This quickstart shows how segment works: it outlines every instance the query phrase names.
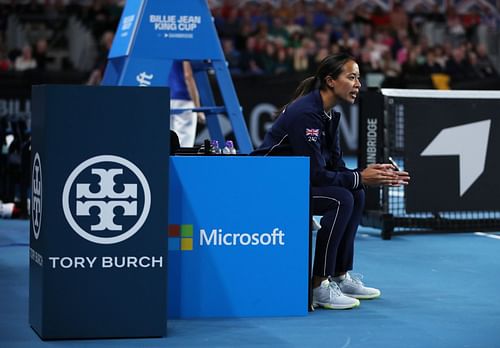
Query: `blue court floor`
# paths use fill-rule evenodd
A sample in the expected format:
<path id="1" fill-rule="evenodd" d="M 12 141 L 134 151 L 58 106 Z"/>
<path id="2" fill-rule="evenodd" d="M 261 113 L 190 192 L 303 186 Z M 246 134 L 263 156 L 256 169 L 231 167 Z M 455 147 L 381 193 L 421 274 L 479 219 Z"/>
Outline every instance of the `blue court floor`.
<path id="1" fill-rule="evenodd" d="M 382 240 L 377 230 L 363 227 L 357 232 L 355 270 L 364 274 L 366 283 L 382 290 L 382 298 L 363 302 L 358 309 L 339 311 L 317 310 L 303 317 L 183 320 L 169 320 L 168 325 L 168 336 L 160 339 L 113 339 L 101 340 L 41 341 L 28 324 L 28 221 L 0 220 L 0 348 L 35 347 L 250 347 L 320 347 L 339 348 L 356 347 L 377 348 L 398 347 L 455 348 L 459 347 L 490 348 L 500 347 L 500 301 L 497 293 L 500 288 L 500 234 L 481 234 L 471 233 L 396 235 L 389 241 Z M 286 291 L 287 283 L 294 279 L 276 279 L 276 291 Z M 246 286 L 243 280 L 236 287 Z"/>

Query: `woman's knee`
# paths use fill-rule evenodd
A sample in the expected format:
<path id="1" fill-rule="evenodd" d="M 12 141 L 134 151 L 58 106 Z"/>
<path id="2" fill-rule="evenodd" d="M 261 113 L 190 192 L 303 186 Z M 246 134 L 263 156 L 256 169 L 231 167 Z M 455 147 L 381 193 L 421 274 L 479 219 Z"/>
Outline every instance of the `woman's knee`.
<path id="1" fill-rule="evenodd" d="M 342 193 L 341 204 L 345 210 L 349 211 L 349 212 L 353 210 L 354 206 L 355 200 L 353 193 L 353 192 L 347 189 L 343 189 L 344 192 Z"/>
<path id="2" fill-rule="evenodd" d="M 353 197 L 356 202 L 364 202 L 365 198 L 365 192 L 362 188 L 361 190 L 357 190 L 352 192 Z"/>
<path id="3" fill-rule="evenodd" d="M 357 209 L 364 209 L 365 199 L 365 191 L 363 190 L 357 190 L 352 192 L 354 203 L 354 208 Z"/>
<path id="4" fill-rule="evenodd" d="M 353 192 L 346 188 L 335 186 L 327 187 L 313 188 L 312 193 L 312 197 L 313 211 L 320 211 L 324 215 L 327 211 L 341 213 L 346 213 L 349 215 L 353 211 L 355 204 L 355 197 L 353 196 Z"/>

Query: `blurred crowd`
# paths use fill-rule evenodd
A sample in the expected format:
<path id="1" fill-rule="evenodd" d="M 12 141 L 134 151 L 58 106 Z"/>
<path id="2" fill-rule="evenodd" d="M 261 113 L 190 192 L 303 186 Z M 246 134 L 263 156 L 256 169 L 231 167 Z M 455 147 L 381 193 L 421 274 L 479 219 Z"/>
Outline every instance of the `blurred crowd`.
<path id="1" fill-rule="evenodd" d="M 69 58 L 68 52 L 69 40 L 67 33 L 68 23 L 71 18 L 76 18 L 91 35 L 95 44 L 94 60 L 92 68 L 103 69 L 106 62 L 107 53 L 112 43 L 114 33 L 118 24 L 125 1 L 109 0 L 0 0 L 0 72 L 9 70 L 20 71 L 34 70 L 41 71 L 69 71 L 78 69 Z M 20 24 L 25 43 L 18 46 L 8 45 L 8 25 Z M 54 60 L 61 60 L 55 63 Z"/>
<path id="2" fill-rule="evenodd" d="M 488 39 L 498 39 L 499 21 L 498 10 L 479 1 L 469 12 L 460 13 L 452 5 L 454 1 L 447 1 L 447 6 L 430 5 L 433 1 L 389 1 L 386 9 L 380 7 L 381 1 L 359 0 L 273 0 L 248 1 L 232 0 L 208 0 L 229 68 L 232 74 L 275 74 L 313 72 L 321 59 L 332 52 L 347 51 L 357 58 L 363 73 L 383 74 L 385 80 L 397 85 L 402 81 L 417 80 L 422 77 L 443 75 L 453 81 L 498 77 L 498 72 L 489 52 Z M 46 70 L 54 57 L 50 54 L 51 50 L 63 50 L 68 44 L 64 35 L 60 35 L 71 16 L 77 17 L 92 34 L 96 49 L 91 69 L 88 69 L 89 83 L 97 83 L 101 77 L 125 0 L 0 0 L 0 71 Z M 9 14 L 17 14 L 24 28 L 32 32 L 22 47 L 6 48 L 6 34 Z M 62 64 L 57 65 L 57 69 L 64 70 L 76 69 L 64 54 Z"/>
<path id="3" fill-rule="evenodd" d="M 331 53 L 347 51 L 357 58 L 363 73 L 380 73 L 395 84 L 433 74 L 447 76 L 454 81 L 498 77 L 498 73 L 488 54 L 487 38 L 497 34 L 498 16 L 491 7 L 478 5 L 468 13 L 459 13 L 451 4 L 445 8 L 421 2 L 411 9 L 405 8 L 405 3 L 396 1 L 390 9 L 385 10 L 372 1 L 356 2 L 358 6 L 352 6 L 353 1 L 342 0 L 332 1 L 286 1 L 263 2 L 249 1 L 245 2 L 225 0 L 212 7 L 212 12 L 230 70 L 234 74 L 277 74 L 295 72 L 313 72 L 322 58 Z"/>

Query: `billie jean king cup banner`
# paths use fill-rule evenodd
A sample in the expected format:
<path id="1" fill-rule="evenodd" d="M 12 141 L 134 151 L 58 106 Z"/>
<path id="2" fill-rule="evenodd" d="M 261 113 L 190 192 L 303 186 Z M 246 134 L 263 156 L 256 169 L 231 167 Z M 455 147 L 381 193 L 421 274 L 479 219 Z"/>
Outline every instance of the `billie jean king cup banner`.
<path id="1" fill-rule="evenodd" d="M 113 58 L 130 55 L 136 58 L 156 59 L 160 58 L 171 59 L 184 59 L 188 58 L 193 60 L 206 59 L 224 59 L 216 33 L 212 17 L 204 1 L 196 0 L 196 1 L 130 0 L 126 3 L 109 58 Z"/>

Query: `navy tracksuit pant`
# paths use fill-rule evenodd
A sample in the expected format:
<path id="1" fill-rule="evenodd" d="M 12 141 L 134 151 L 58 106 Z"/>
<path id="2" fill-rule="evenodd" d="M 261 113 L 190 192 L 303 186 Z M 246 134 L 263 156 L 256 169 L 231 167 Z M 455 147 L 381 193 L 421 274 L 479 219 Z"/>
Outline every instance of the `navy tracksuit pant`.
<path id="1" fill-rule="evenodd" d="M 321 223 L 321 228 L 317 233 L 313 271 L 313 275 L 322 277 L 333 276 L 352 270 L 354 253 L 354 241 L 357 230 L 361 220 L 365 199 L 365 193 L 363 189 L 354 191 L 338 186 L 327 186 L 325 187 L 311 187 L 312 201 L 312 211 L 314 215 L 322 215 Z"/>

